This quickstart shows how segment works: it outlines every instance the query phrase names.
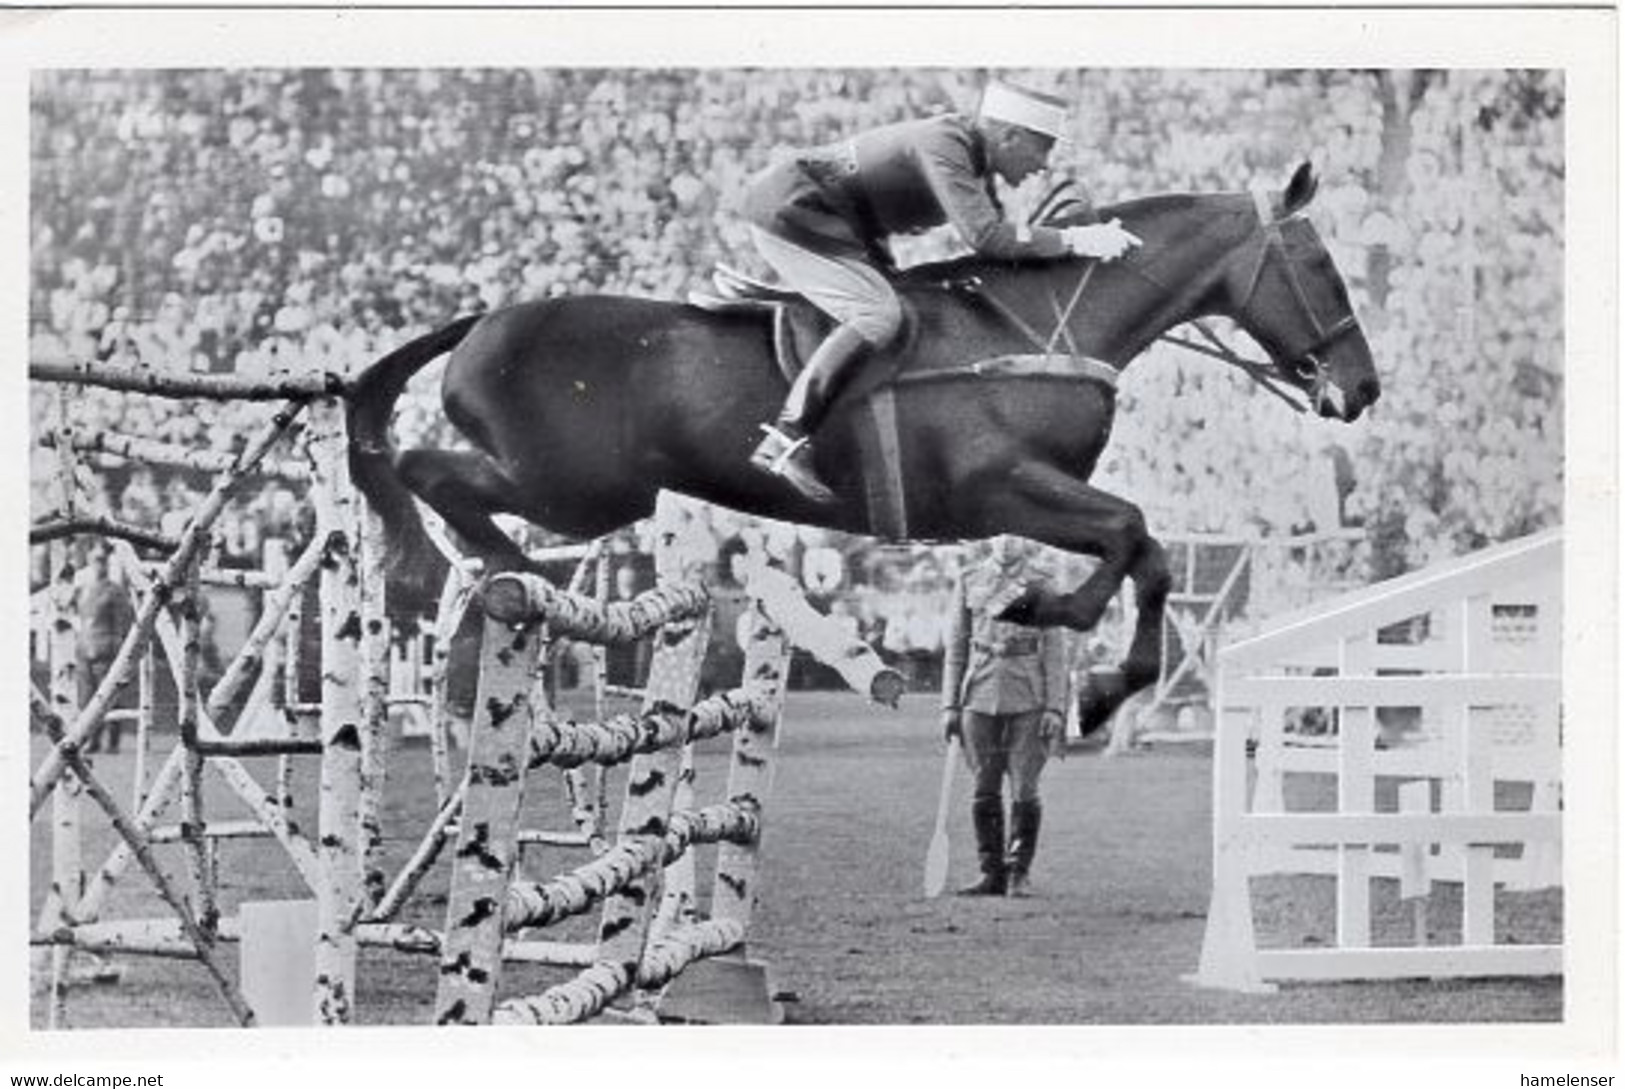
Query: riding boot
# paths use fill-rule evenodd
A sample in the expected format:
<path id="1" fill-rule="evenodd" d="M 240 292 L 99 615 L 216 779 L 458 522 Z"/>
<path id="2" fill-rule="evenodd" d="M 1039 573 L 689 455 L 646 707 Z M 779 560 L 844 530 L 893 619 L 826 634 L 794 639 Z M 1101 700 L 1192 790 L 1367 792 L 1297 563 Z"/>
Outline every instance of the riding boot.
<path id="1" fill-rule="evenodd" d="M 850 326 L 842 325 L 835 328 L 814 353 L 794 382 L 775 425 L 763 425 L 764 438 L 750 457 L 752 464 L 783 479 L 809 500 L 821 504 L 834 503 L 837 496 L 818 475 L 813 465 L 809 438 L 822 422 L 828 408 L 852 371 L 868 342 Z"/>
<path id="2" fill-rule="evenodd" d="M 1011 835 L 1006 861 L 1008 876 L 1008 896 L 1024 898 L 1032 895 L 1028 877 L 1035 854 L 1042 814 L 1041 803 L 1035 799 L 1031 801 L 1015 801 L 1011 807 Z"/>
<path id="3" fill-rule="evenodd" d="M 1007 893 L 1004 834 L 1005 828 L 1004 811 L 1002 798 L 995 796 L 988 798 L 976 798 L 972 805 L 972 818 L 982 876 L 978 881 L 957 891 L 959 896 L 1001 896 Z"/>

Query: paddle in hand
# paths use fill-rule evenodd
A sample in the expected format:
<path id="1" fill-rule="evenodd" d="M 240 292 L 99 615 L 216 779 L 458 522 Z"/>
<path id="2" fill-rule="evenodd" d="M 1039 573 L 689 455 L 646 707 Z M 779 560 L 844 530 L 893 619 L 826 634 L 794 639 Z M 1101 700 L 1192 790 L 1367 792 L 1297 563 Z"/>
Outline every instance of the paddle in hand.
<path id="1" fill-rule="evenodd" d="M 960 740 L 957 736 L 950 739 L 945 756 L 934 833 L 928 850 L 924 872 L 924 896 L 929 899 L 940 895 L 946 884 L 950 854 L 950 844 L 947 827 L 954 775 L 960 751 Z"/>

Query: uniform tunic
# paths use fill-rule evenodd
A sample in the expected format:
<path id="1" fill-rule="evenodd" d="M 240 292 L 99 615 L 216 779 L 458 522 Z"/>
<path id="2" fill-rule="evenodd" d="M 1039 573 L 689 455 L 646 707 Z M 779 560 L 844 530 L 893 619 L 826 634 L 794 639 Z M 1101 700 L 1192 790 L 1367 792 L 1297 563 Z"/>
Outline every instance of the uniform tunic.
<path id="1" fill-rule="evenodd" d="M 966 116 L 948 114 L 879 127 L 845 141 L 798 153 L 770 167 L 753 182 L 745 198 L 745 215 L 754 225 L 771 234 L 833 256 L 875 259 L 878 241 L 888 235 L 913 233 L 947 223 L 978 253 L 995 258 L 1060 257 L 1068 251 L 1058 230 L 1039 227 L 1025 232 L 1006 220 L 992 188 L 992 176 L 982 135 Z"/>
<path id="2" fill-rule="evenodd" d="M 1029 559 L 1002 566 L 990 558 L 966 570 L 956 589 L 951 632 L 947 645 L 943 693 L 944 709 L 962 711 L 966 754 L 976 775 L 977 796 L 999 795 L 1006 770 L 1010 775 L 1016 801 L 1037 800 L 1038 776 L 1049 753 L 1040 729 L 1045 712 L 1064 717 L 1068 688 L 1066 634 L 1059 628 L 1037 629 L 994 619 L 1033 584 L 1043 584 L 1047 579 Z"/>

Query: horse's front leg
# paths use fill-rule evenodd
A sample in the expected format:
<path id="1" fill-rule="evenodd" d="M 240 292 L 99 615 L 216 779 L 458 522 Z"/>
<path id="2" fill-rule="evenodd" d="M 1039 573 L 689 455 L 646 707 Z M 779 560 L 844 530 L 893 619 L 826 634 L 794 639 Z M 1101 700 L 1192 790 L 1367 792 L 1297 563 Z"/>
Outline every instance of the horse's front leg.
<path id="1" fill-rule="evenodd" d="M 988 509 L 999 524 L 990 531 L 1018 534 L 1067 551 L 1099 558 L 1100 564 L 1087 580 L 1069 593 L 1032 593 L 1015 602 L 1000 618 L 1034 626 L 1063 626 L 1084 632 L 1093 629 L 1126 577 L 1135 583 L 1137 622 L 1128 652 L 1116 671 L 1095 675 L 1083 707 L 1081 727 L 1085 734 L 1107 719 L 1131 695 L 1155 681 L 1162 671 L 1162 624 L 1171 581 L 1163 548 L 1148 533 L 1143 514 L 1136 505 L 1093 487 L 1058 468 L 1039 464 L 1024 465 Z"/>
<path id="2" fill-rule="evenodd" d="M 1135 587 L 1137 615 L 1135 628 L 1127 654 L 1116 670 L 1092 673 L 1080 703 L 1080 732 L 1085 736 L 1107 721 L 1130 696 L 1154 683 L 1162 674 L 1162 634 L 1167 596 L 1172 586 L 1163 547 L 1146 532 L 1128 570 Z"/>

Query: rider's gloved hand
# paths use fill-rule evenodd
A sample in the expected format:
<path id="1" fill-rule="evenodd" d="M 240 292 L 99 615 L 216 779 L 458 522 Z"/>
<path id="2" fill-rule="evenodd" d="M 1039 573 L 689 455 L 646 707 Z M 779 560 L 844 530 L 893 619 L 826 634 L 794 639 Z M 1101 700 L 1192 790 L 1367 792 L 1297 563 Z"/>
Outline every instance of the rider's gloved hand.
<path id="1" fill-rule="evenodd" d="M 957 738 L 963 741 L 962 714 L 958 709 L 945 709 L 942 714 L 943 737 L 945 741 L 951 741 Z"/>
<path id="2" fill-rule="evenodd" d="M 1141 239 L 1122 227 L 1119 220 L 1114 219 L 1106 223 L 1066 228 L 1062 229 L 1063 241 L 1073 255 L 1111 260 L 1120 257 L 1131 248 L 1141 244 Z"/>

